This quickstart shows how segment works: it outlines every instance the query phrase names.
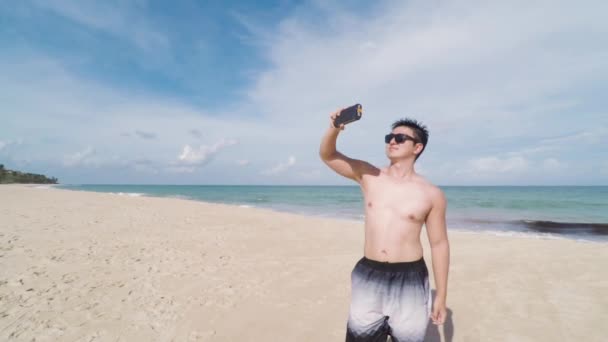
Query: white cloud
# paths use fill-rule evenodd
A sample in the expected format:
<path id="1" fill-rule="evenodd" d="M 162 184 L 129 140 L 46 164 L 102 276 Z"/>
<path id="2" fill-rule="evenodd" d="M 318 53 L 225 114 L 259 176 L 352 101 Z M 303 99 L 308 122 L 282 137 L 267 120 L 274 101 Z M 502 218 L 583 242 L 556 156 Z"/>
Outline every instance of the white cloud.
<path id="1" fill-rule="evenodd" d="M 555 158 L 547 158 L 542 161 L 542 166 L 544 170 L 551 171 L 555 171 L 565 167 L 565 165 Z"/>
<path id="2" fill-rule="evenodd" d="M 201 131 L 197 129 L 190 129 L 189 132 L 192 136 L 198 139 L 202 138 L 202 136 L 203 136 Z"/>
<path id="3" fill-rule="evenodd" d="M 557 144 L 551 145 L 547 144 L 543 144 L 541 145 L 536 145 L 529 147 L 524 148 L 520 150 L 506 153 L 508 154 L 508 155 L 513 157 L 522 156 L 526 157 L 527 156 L 531 156 L 541 154 L 547 152 L 555 151 L 555 150 L 560 148 Z"/>
<path id="4" fill-rule="evenodd" d="M 157 135 L 154 133 L 137 130 L 135 131 L 135 135 L 136 135 L 141 138 L 147 140 L 152 140 L 157 138 Z"/>
<path id="5" fill-rule="evenodd" d="M 75 76 L 69 72 L 57 61 L 46 58 L 35 60 L 25 58 L 18 61 L 0 57 L 0 72 L 7 81 L 0 84 L 0 100 L 3 104 L 0 114 L 3 123 L 0 127 L 0 135 L 7 134 L 3 131 L 8 128 L 10 135 L 26 135 L 32 137 L 33 142 L 24 147 L 23 154 L 12 162 L 26 159 L 49 165 L 97 167 L 125 167 L 138 172 L 154 173 L 167 171 L 171 172 L 194 173 L 196 166 L 207 163 L 218 151 L 237 142 L 223 138 L 220 134 L 228 132 L 248 142 L 241 150 L 242 154 L 255 155 L 275 138 L 275 129 L 271 123 L 218 113 L 212 117 L 205 111 L 175 100 L 152 94 L 127 94 L 117 89 Z M 205 138 L 218 143 L 208 146 L 184 145 L 188 133 L 203 132 L 197 127 L 204 127 Z M 154 139 L 149 139 L 144 142 L 126 139 L 136 136 L 136 130 L 140 133 L 163 132 Z M 3 140 L 2 154 L 18 141 Z M 73 153 L 73 145 L 99 147 Z M 144 164 L 131 162 L 144 159 L 151 160 L 152 164 Z M 176 158 L 176 149 L 180 149 L 183 159 Z M 40 144 L 46 140 L 54 144 Z M 140 129 L 145 124 L 145 130 Z"/>
<path id="6" fill-rule="evenodd" d="M 119 169 L 130 168 L 137 171 L 143 171 L 147 166 L 147 172 L 152 172 L 152 162 L 141 158 L 129 160 L 123 157 L 115 155 L 104 155 L 99 153 L 97 149 L 91 146 L 88 146 L 80 151 L 66 155 L 58 161 L 45 159 L 34 159 L 29 162 L 48 162 L 49 165 L 57 166 L 67 168 L 92 168 L 96 169 L 109 168 Z"/>
<path id="7" fill-rule="evenodd" d="M 198 169 L 194 166 L 185 166 L 171 165 L 166 168 L 166 171 L 174 173 L 193 173 Z"/>
<path id="8" fill-rule="evenodd" d="M 17 139 L 19 140 L 0 140 L 0 152 L 5 152 L 12 148 L 23 144 L 23 140 L 21 139 Z"/>
<path id="9" fill-rule="evenodd" d="M 287 162 L 281 162 L 279 163 L 275 166 L 267 170 L 262 171 L 261 174 L 266 175 L 276 175 L 282 173 L 286 171 L 295 165 L 296 161 L 296 159 L 294 156 L 290 156 Z"/>
<path id="10" fill-rule="evenodd" d="M 237 160 L 236 163 L 237 165 L 242 166 L 246 166 L 250 164 L 250 161 L 248 160 Z"/>
<path id="11" fill-rule="evenodd" d="M 474 173 L 478 172 L 483 173 L 495 173 L 518 172 L 522 172 L 526 170 L 528 166 L 528 161 L 521 157 L 510 157 L 506 158 L 490 157 L 483 157 L 481 158 L 473 159 L 469 161 L 469 165 Z"/>
<path id="12" fill-rule="evenodd" d="M 269 35 L 264 45 L 273 67 L 259 75 L 258 81 L 249 94 L 252 100 L 271 115 L 282 116 L 299 108 L 313 109 L 317 114 L 357 99 L 374 109 L 374 113 L 393 116 L 407 104 L 407 110 L 443 119 L 449 113 L 450 118 L 471 116 L 497 116 L 502 114 L 495 109 L 505 105 L 534 104 L 542 97 L 568 86 L 563 79 L 575 82 L 586 78 L 599 79 L 597 73 L 606 74 L 606 61 L 602 53 L 595 55 L 572 54 L 569 43 L 555 40 L 555 32 L 569 32 L 574 37 L 588 34 L 591 27 L 599 33 L 607 30 L 596 10 L 607 7 L 600 1 L 584 6 L 574 6 L 567 2 L 522 2 L 518 5 L 493 2 L 481 6 L 475 1 L 447 1 L 437 2 L 409 1 L 385 3 L 371 16 L 367 13 L 354 14 L 328 5 L 323 10 L 330 20 L 326 26 L 312 26 L 305 13 L 284 20 L 275 35 Z M 594 46 L 593 39 L 580 41 L 577 37 L 579 46 Z M 304 93 L 308 96 L 294 96 Z"/>
<path id="13" fill-rule="evenodd" d="M 67 167 L 88 166 L 96 164 L 96 160 L 93 158 L 96 154 L 95 149 L 89 146 L 83 150 L 67 156 L 64 158 L 63 165 Z"/>
<path id="14" fill-rule="evenodd" d="M 57 14 L 87 27 L 97 30 L 103 31 L 125 40 L 129 41 L 139 48 L 146 50 L 165 49 L 170 45 L 169 39 L 153 25 L 147 22 L 145 18 L 140 15 L 142 11 L 136 3 L 123 1 L 116 2 L 112 4 L 108 2 L 88 1 L 74 1 L 56 0 L 48 1 L 35 1 L 35 4 L 44 9 L 49 10 Z"/>
<path id="15" fill-rule="evenodd" d="M 353 13 L 323 2 L 323 16 L 312 20 L 302 11 L 281 21 L 278 31 L 259 31 L 251 25 L 253 37 L 267 53 L 266 69 L 253 71 L 251 88 L 245 88 L 246 98 L 225 105 L 235 110 L 211 113 L 168 94 L 124 91 L 118 84 L 107 86 L 72 72 L 72 66 L 36 53 L 32 56 L 0 57 L 0 72 L 5 80 L 0 86 L 1 136 L 28 136 L 40 143 L 23 152 L 35 159 L 36 152 L 48 160 L 59 159 L 74 146 L 94 146 L 101 148 L 84 165 L 108 165 L 109 155 L 125 155 L 125 160 L 150 159 L 154 164 L 133 164 L 136 170 L 152 169 L 191 173 L 214 157 L 213 146 L 198 146 L 203 134 L 206 142 L 219 141 L 227 131 L 242 142 L 238 155 L 251 157 L 250 163 L 260 162 L 265 150 L 277 155 L 298 155 L 298 163 L 306 166 L 318 161 L 316 150 L 331 110 L 357 102 L 364 104 L 364 118 L 341 134 L 338 147 L 352 157 L 367 157 L 382 151 L 381 136 L 393 120 L 401 116 L 420 118 L 431 130 L 430 146 L 420 162 L 440 181 L 457 172 L 465 181 L 476 182 L 476 172 L 490 173 L 498 183 L 512 172 L 518 172 L 518 181 L 538 167 L 557 165 L 549 159 L 558 154 L 560 166 L 573 165 L 563 153 L 563 146 L 585 143 L 588 151 L 597 151 L 608 136 L 606 114 L 581 111 L 579 106 L 586 105 L 587 88 L 608 78 L 608 46 L 596 43 L 608 33 L 605 17 L 607 3 L 601 1 L 578 4 L 564 1 L 550 2 L 487 3 L 481 6 L 475 1 L 428 1 L 387 2 L 374 6 L 373 13 Z M 130 41 L 139 48 L 174 48 L 159 29 L 118 9 L 131 5 L 96 3 L 71 3 L 60 1 L 38 4 L 78 23 Z M 139 128 L 162 134 L 145 142 L 120 136 L 122 132 L 134 132 Z M 292 166 L 289 161 L 274 166 L 262 174 L 278 174 Z M 454 166 L 453 170 L 437 171 L 444 162 Z M 41 143 L 50 138 L 58 140 L 51 144 Z M 210 182 L 231 181 L 220 177 Z M 598 163 L 587 157 L 587 165 Z M 586 159 L 582 149 L 578 157 Z"/>
<path id="16" fill-rule="evenodd" d="M 600 173 L 608 176 L 608 161 L 605 161 L 601 163 L 600 168 Z"/>
<path id="17" fill-rule="evenodd" d="M 608 144 L 608 127 L 595 127 L 595 128 L 579 132 L 556 137 L 543 139 L 540 143 L 544 145 L 567 144 L 574 143 L 595 144 L 603 142 Z"/>
<path id="18" fill-rule="evenodd" d="M 312 170 L 300 172 L 298 174 L 299 177 L 304 180 L 315 180 L 320 179 L 321 173 L 321 171 L 317 169 L 313 169 L 315 170 Z"/>
<path id="19" fill-rule="evenodd" d="M 536 143 L 515 151 L 508 152 L 507 155 L 513 157 L 523 157 L 525 158 L 534 157 L 538 158 L 544 154 L 550 153 L 554 154 L 559 151 L 571 150 L 576 150 L 580 151 L 582 145 L 585 145 L 587 149 L 591 148 L 595 145 L 603 143 L 608 143 L 608 128 L 602 126 L 578 132 L 566 134 L 554 137 L 541 139 Z M 549 158 L 545 160 L 552 160 L 547 163 L 554 163 L 554 158 Z"/>
<path id="20" fill-rule="evenodd" d="M 126 163 L 129 167 L 135 171 L 140 172 L 154 174 L 159 174 L 160 170 L 159 171 L 160 168 L 155 161 L 143 158 L 139 158 Z"/>
<path id="21" fill-rule="evenodd" d="M 226 147 L 231 146 L 237 144 L 237 140 L 223 139 L 210 146 L 204 145 L 197 148 L 194 148 L 189 145 L 185 145 L 181 153 L 178 157 L 179 162 L 181 163 L 200 166 L 210 161 L 210 159 L 220 151 Z"/>
<path id="22" fill-rule="evenodd" d="M 549 2 L 520 2 L 516 5 L 493 2 L 481 6 L 475 1 L 447 1 L 438 2 L 413 1 L 401 2 L 385 2 L 373 7 L 373 13 L 355 13 L 339 8 L 339 4 L 316 3 L 313 16 L 306 9 L 284 20 L 276 32 L 269 32 L 243 20 L 267 55 L 270 67 L 257 74 L 256 81 L 248 91 L 249 101 L 275 126 L 287 127 L 292 140 L 297 140 L 303 156 L 310 155 L 305 146 L 316 144 L 330 113 L 338 107 L 358 102 L 364 105 L 364 117 L 340 135 L 338 148 L 350 156 L 364 159 L 379 150 L 374 142 L 394 120 L 402 116 L 416 117 L 429 126 L 431 133 L 430 145 L 422 161 L 437 182 L 476 182 L 478 173 L 486 173 L 487 183 L 526 182 L 527 177 L 537 176 L 533 167 L 543 167 L 543 161 L 560 151 L 568 141 L 553 141 L 542 137 L 559 136 L 567 132 L 597 132 L 580 136 L 578 142 L 593 143 L 608 123 L 601 115 L 580 111 L 586 100 L 579 95 L 581 90 L 601 83 L 608 75 L 608 46 L 599 46 L 594 42 L 608 32 L 608 25 L 598 12 L 598 8 L 608 9 L 606 3 L 598 1 L 579 6 L 565 1 Z M 436 171 L 447 161 L 456 166 L 452 171 Z M 558 39 L 555 32 L 568 33 Z M 303 157 L 302 163 L 309 163 L 308 157 Z M 551 160 L 546 166 L 557 166 Z M 588 120 L 593 115 L 600 120 Z M 562 167 L 569 162 L 560 160 Z"/>

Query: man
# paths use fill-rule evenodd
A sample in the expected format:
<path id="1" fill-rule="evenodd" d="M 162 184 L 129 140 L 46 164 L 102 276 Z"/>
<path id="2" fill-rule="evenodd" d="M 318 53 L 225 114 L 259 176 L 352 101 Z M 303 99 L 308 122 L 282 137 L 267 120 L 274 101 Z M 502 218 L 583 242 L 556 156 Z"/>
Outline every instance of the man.
<path id="1" fill-rule="evenodd" d="M 386 341 L 389 335 L 394 342 L 411 341 L 423 341 L 430 316 L 434 324 L 443 324 L 446 316 L 447 283 L 449 263 L 449 245 L 445 223 L 446 201 L 443 192 L 415 172 L 414 164 L 426 147 L 428 140 L 428 129 L 415 120 L 403 119 L 392 124 L 392 132 L 385 136 L 386 154 L 390 161 L 390 166 L 378 168 L 364 161 L 350 158 L 336 150 L 336 141 L 339 134 L 346 127 L 342 124 L 336 129 L 333 124 L 340 111 L 330 114 L 330 126 L 322 140 L 319 153 L 322 160 L 337 173 L 359 183 L 363 193 L 365 210 L 365 233 L 364 256 L 355 266 L 351 274 L 351 301 L 347 327 L 346 341 Z M 426 264 L 419 235 L 425 223 L 431 248 L 432 262 L 436 286 L 436 296 L 431 310 L 431 295 Z"/>

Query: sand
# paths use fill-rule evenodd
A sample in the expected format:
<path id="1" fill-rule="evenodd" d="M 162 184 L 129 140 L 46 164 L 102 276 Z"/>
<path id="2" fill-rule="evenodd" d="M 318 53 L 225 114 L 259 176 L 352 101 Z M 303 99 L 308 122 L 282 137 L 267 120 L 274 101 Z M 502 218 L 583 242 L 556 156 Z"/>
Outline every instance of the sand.
<path id="1" fill-rule="evenodd" d="M 1 185 L 0 190 L 0 340 L 17 341 L 344 341 L 350 293 L 350 271 L 363 254 L 363 223 L 355 221 L 308 217 L 260 209 L 164 198 L 134 197 L 18 185 Z M 429 326 L 427 341 L 605 341 L 608 333 L 608 244 L 560 239 L 499 236 L 450 230 L 451 258 L 447 304 L 450 316 L 443 326 Z M 430 249 L 423 235 L 426 261 L 432 276 Z"/>

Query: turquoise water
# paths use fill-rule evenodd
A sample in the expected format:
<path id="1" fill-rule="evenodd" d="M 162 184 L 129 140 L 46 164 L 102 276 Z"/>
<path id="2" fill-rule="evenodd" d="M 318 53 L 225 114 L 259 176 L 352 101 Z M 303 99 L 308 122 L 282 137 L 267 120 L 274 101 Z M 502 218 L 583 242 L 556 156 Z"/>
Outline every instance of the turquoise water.
<path id="1" fill-rule="evenodd" d="M 447 218 L 449 229 L 476 230 L 526 233 L 535 235 L 554 236 L 602 241 L 608 241 L 608 186 L 586 187 L 564 186 L 486 187 L 462 186 L 454 187 L 442 187 L 448 200 Z M 149 196 L 182 198 L 203 201 L 265 208 L 301 214 L 327 217 L 363 220 L 364 216 L 362 196 L 359 186 L 266 186 L 152 185 L 61 185 L 65 189 L 114 193 L 133 196 Z"/>

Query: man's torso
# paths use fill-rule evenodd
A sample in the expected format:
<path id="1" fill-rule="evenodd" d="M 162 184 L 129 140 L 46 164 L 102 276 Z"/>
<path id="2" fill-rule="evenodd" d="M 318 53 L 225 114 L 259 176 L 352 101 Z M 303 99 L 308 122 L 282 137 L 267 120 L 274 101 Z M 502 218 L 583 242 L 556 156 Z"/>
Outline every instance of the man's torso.
<path id="1" fill-rule="evenodd" d="M 386 169 L 382 169 L 377 175 L 367 174 L 363 176 L 360 183 L 364 198 L 365 212 L 365 246 L 364 253 L 367 258 L 379 261 L 395 262 L 412 261 L 420 259 L 423 254 L 420 238 L 421 229 L 432 206 L 432 195 L 434 187 L 420 176 L 416 176 L 413 181 L 399 181 L 386 173 Z"/>

